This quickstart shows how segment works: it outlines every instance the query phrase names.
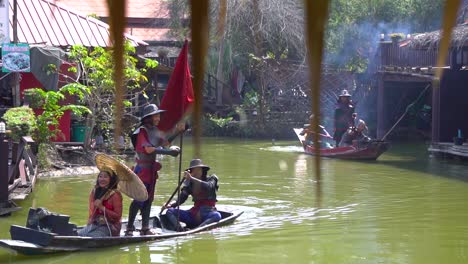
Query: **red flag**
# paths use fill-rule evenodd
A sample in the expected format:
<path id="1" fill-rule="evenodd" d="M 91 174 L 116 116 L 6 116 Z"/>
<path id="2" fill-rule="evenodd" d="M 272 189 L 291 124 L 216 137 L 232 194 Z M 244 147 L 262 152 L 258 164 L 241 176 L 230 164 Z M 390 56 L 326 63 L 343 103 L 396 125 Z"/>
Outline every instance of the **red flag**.
<path id="1" fill-rule="evenodd" d="M 191 76 L 188 61 L 188 41 L 186 40 L 177 60 L 160 105 L 160 109 L 167 110 L 161 116 L 161 120 L 158 126 L 159 129 L 163 131 L 167 131 L 173 128 L 188 112 L 194 101 L 194 95 Z"/>

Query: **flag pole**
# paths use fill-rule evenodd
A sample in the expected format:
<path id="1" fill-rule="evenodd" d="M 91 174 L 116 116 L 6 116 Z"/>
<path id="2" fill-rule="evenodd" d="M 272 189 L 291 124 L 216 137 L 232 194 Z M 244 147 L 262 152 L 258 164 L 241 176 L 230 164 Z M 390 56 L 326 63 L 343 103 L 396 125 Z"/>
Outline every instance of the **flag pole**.
<path id="1" fill-rule="evenodd" d="M 178 183 L 182 183 L 181 178 L 182 166 L 182 162 L 183 144 L 183 137 L 184 133 L 183 131 L 180 135 L 180 149 L 179 160 L 178 179 Z M 177 207 L 177 223 L 179 223 L 180 213 L 180 205 L 178 202 Z M 177 187 L 177 201 L 179 201 L 180 197 L 180 186 L 183 184 L 179 184 Z"/>

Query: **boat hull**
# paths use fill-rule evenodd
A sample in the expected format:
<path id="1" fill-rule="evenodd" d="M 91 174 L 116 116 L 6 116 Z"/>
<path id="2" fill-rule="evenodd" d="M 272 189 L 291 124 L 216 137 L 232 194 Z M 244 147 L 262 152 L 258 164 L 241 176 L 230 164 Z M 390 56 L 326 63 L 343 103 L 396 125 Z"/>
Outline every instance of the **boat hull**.
<path id="1" fill-rule="evenodd" d="M 90 250 L 107 247 L 137 243 L 141 242 L 162 240 L 194 234 L 230 224 L 234 222 L 243 212 L 232 213 L 220 211 L 222 215 L 222 219 L 218 222 L 188 230 L 183 232 L 177 232 L 159 228 L 155 226 L 157 217 L 152 217 L 149 222 L 153 224 L 153 229 L 158 232 L 156 235 L 140 236 L 139 234 L 132 236 L 123 236 L 123 231 L 120 237 L 101 237 L 97 238 L 74 236 L 61 236 L 39 231 L 34 229 L 13 225 L 10 230 L 12 240 L 0 240 L 0 247 L 25 255 L 35 255 L 68 252 Z"/>
<path id="2" fill-rule="evenodd" d="M 385 141 L 379 140 L 372 140 L 363 146 L 358 147 L 352 146 L 340 147 L 325 149 L 319 149 L 319 156 L 324 157 L 341 159 L 358 160 L 375 160 L 389 148 L 389 143 Z M 299 140 L 303 146 L 305 153 L 311 155 L 317 155 L 316 150 L 313 146 L 305 144 L 305 137 L 301 133 L 302 129 L 293 129 Z"/>
<path id="3" fill-rule="evenodd" d="M 352 146 L 344 147 L 340 147 L 329 149 L 319 149 L 319 154 L 323 157 L 343 159 L 358 160 L 375 160 L 383 153 L 388 150 L 389 143 L 384 141 L 372 141 L 365 147 L 361 148 L 357 148 Z M 313 146 L 305 145 L 304 148 L 305 153 L 311 155 L 316 155 L 316 150 Z"/>

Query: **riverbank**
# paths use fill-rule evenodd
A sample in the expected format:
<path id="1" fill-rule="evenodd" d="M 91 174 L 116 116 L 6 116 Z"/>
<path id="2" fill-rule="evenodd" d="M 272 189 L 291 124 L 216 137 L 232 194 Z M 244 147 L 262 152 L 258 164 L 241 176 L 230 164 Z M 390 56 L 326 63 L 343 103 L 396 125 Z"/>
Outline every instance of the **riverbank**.
<path id="1" fill-rule="evenodd" d="M 94 166 L 75 166 L 77 167 L 72 167 L 61 169 L 53 169 L 45 171 L 41 171 L 38 175 L 39 178 L 46 178 L 67 177 L 72 177 L 82 175 L 96 174 L 100 171 Z"/>

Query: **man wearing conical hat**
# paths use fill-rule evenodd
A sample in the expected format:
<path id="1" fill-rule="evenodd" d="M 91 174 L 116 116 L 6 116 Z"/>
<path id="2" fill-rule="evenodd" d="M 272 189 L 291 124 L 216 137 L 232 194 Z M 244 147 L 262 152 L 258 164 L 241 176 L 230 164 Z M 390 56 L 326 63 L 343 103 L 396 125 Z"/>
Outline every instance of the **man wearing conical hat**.
<path id="1" fill-rule="evenodd" d="M 178 219 L 182 222 L 185 223 L 188 228 L 194 228 L 198 226 L 203 226 L 221 220 L 221 214 L 217 211 L 215 206 L 217 201 L 216 193 L 218 189 L 218 177 L 213 174 L 208 177 L 208 171 L 210 167 L 206 165 L 199 159 L 193 159 L 190 163 L 189 167 L 184 173 L 185 181 L 178 200 L 169 205 L 166 213 L 166 217 L 169 222 L 165 225 L 170 229 L 178 231 L 183 231 L 179 224 Z M 180 210 L 176 208 L 187 200 L 190 195 L 193 197 L 194 205 L 190 210 Z"/>
<path id="2" fill-rule="evenodd" d="M 155 235 L 149 228 L 149 220 L 152 202 L 154 198 L 156 182 L 158 178 L 158 172 L 161 168 L 161 164 L 156 161 L 156 155 L 161 154 L 161 148 L 170 146 L 170 142 L 166 137 L 157 127 L 161 118 L 161 114 L 166 110 L 161 110 L 154 104 L 150 104 L 144 107 L 141 119 L 141 126 L 134 131 L 132 135 L 132 141 L 136 141 L 134 145 L 136 153 L 136 164 L 134 171 L 146 186 L 148 193 L 148 200 L 142 201 L 133 200 L 130 206 L 127 229 L 124 235 L 131 236 L 135 230 L 134 223 L 138 211 L 141 211 L 142 219 L 142 227 L 140 231 L 140 235 Z M 183 126 L 177 124 L 175 133 L 185 130 Z"/>

